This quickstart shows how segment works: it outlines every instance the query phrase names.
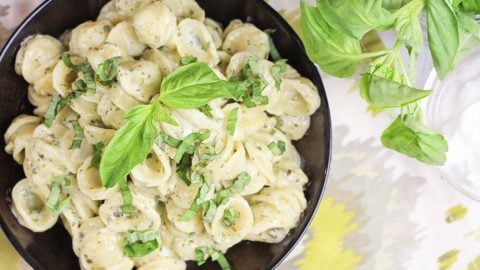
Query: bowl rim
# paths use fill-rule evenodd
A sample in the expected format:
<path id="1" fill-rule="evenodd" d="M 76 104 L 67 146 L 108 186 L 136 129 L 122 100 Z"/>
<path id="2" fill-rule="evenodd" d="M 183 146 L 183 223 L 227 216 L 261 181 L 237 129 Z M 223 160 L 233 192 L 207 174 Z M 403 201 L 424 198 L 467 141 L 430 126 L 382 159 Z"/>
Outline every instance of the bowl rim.
<path id="1" fill-rule="evenodd" d="M 324 111 L 324 120 L 326 147 L 325 159 L 323 161 L 325 168 L 325 174 L 324 181 L 321 187 L 322 189 L 318 198 L 314 198 L 314 206 L 312 211 L 308 213 L 302 213 L 303 218 L 308 220 L 300 229 L 300 234 L 284 248 L 283 255 L 271 261 L 266 269 L 275 269 L 279 267 L 291 253 L 298 244 L 305 234 L 317 213 L 325 192 L 328 181 L 332 155 L 332 142 L 333 138 L 331 113 L 327 96 L 318 67 L 309 59 L 308 63 L 318 76 L 322 88 L 319 89 L 319 85 L 315 84 L 322 101 L 321 106 Z M 44 269 L 39 262 L 24 249 L 14 234 L 7 225 L 2 215 L 0 213 L 0 227 L 9 241 L 22 258 L 34 269 Z M 54 0 L 46 0 L 37 7 L 23 20 L 6 41 L 0 51 L 0 59 L 4 58 L 7 51 L 12 45 L 14 41 L 23 29 L 41 12 L 51 4 Z M 261 0 L 251 0 L 257 2 L 266 12 L 282 25 L 288 32 L 291 39 L 301 48 L 304 55 L 307 55 L 305 48 L 301 39 L 292 27 L 281 14 L 277 12 L 274 8 L 265 1 Z"/>

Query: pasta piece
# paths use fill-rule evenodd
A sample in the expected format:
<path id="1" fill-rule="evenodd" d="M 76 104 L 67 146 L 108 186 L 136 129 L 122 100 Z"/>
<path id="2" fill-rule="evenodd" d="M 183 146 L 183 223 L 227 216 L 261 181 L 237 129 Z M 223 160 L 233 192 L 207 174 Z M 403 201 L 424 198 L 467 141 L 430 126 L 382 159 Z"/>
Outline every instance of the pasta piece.
<path id="1" fill-rule="evenodd" d="M 138 268 L 138 270 L 156 270 L 160 269 L 177 270 L 186 270 L 186 264 L 183 260 L 179 259 L 177 255 L 167 247 L 163 246 L 162 248 L 154 251 L 144 257 L 134 258 L 135 264 Z"/>
<path id="2" fill-rule="evenodd" d="M 88 21 L 78 26 L 72 30 L 71 38 L 69 44 L 69 48 L 71 53 L 81 56 L 87 56 L 89 50 L 99 46 L 104 43 L 112 26 L 111 22 L 104 20 L 99 21 Z"/>
<path id="3" fill-rule="evenodd" d="M 187 209 L 178 207 L 172 200 L 168 200 L 165 205 L 167 216 L 169 220 L 178 230 L 188 234 L 193 233 L 198 234 L 202 232 L 203 230 L 201 215 L 199 214 L 189 221 L 179 221 L 180 217 L 187 211 Z"/>
<path id="4" fill-rule="evenodd" d="M 221 24 L 209 18 L 205 18 L 204 24 L 206 27 L 211 36 L 216 49 L 218 49 L 221 47 L 223 40 L 223 30 Z"/>
<path id="5" fill-rule="evenodd" d="M 69 95 L 68 93 L 72 92 L 72 84 L 76 81 L 77 77 L 77 73 L 73 70 L 67 67 L 61 59 L 59 59 L 52 72 L 52 85 L 56 92 L 63 96 Z M 74 64 L 79 64 L 84 61 L 81 57 L 71 56 L 70 59 Z"/>
<path id="6" fill-rule="evenodd" d="M 143 102 L 148 102 L 155 95 L 159 93 L 160 85 L 162 78 L 160 71 L 154 63 L 146 60 L 132 60 L 121 63 L 119 66 L 117 78 L 122 89 L 132 96 Z"/>
<path id="7" fill-rule="evenodd" d="M 91 125 L 84 125 L 83 128 L 85 137 L 88 143 L 93 145 L 98 143 L 101 142 L 105 145 L 107 145 L 113 137 L 115 133 L 115 130 L 111 129 L 102 128 Z"/>
<path id="8" fill-rule="evenodd" d="M 231 55 L 223 51 L 217 51 L 217 52 L 219 56 L 219 62 L 217 68 L 224 74 L 225 74 L 229 63 L 231 59 Z"/>
<path id="9" fill-rule="evenodd" d="M 179 23 L 178 27 L 179 31 L 179 35 L 177 39 L 177 49 L 181 57 L 192 56 L 196 57 L 199 61 L 208 63 L 214 66 L 219 62 L 219 57 L 215 46 L 212 38 L 206 26 L 200 22 L 196 20 L 190 19 L 184 19 Z"/>
<path id="10" fill-rule="evenodd" d="M 28 96 L 27 96 L 30 103 L 35 107 L 34 112 L 33 110 L 34 114 L 38 116 L 43 117 L 48 109 L 50 102 L 50 96 L 39 95 L 34 89 L 31 85 L 28 88 Z"/>
<path id="11" fill-rule="evenodd" d="M 66 161 L 64 157 L 61 153 L 58 148 L 48 144 L 40 139 L 32 138 L 28 142 L 25 148 L 25 158 L 23 166 L 26 177 L 32 181 L 32 183 L 36 185 L 39 193 L 46 197 L 50 194 L 50 186 L 57 176 L 68 175 L 69 171 L 65 163 Z"/>
<path id="12" fill-rule="evenodd" d="M 198 4 L 195 0 L 161 0 L 175 15 L 180 22 L 182 19 L 189 18 L 194 19 L 203 22 L 205 18 L 205 12 Z"/>
<path id="13" fill-rule="evenodd" d="M 52 95 L 55 91 L 54 86 L 53 88 L 52 82 L 53 78 L 52 71 L 54 68 L 56 63 L 52 60 L 47 62 L 49 63 L 44 66 L 44 73 L 34 81 L 33 85 L 34 91 L 40 95 Z"/>
<path id="14" fill-rule="evenodd" d="M 124 61 L 130 58 L 125 49 L 118 45 L 113 43 L 103 43 L 97 47 L 93 48 L 88 51 L 87 57 L 88 61 L 92 68 L 96 71 L 99 65 L 111 58 L 117 57 L 121 57 L 123 62 Z M 110 33 L 109 37 L 112 34 Z"/>
<path id="15" fill-rule="evenodd" d="M 195 249 L 199 247 L 210 246 L 214 246 L 214 241 L 207 236 L 207 235 L 203 233 L 201 234 L 190 234 L 192 235 L 185 234 L 182 236 L 175 236 L 172 243 L 171 247 L 173 251 L 179 255 L 180 259 L 185 260 L 196 260 Z"/>
<path id="16" fill-rule="evenodd" d="M 294 186 L 300 189 L 308 182 L 308 178 L 304 172 L 301 169 L 293 160 L 284 159 L 275 164 L 274 169 L 275 174 L 276 178 L 275 182 L 272 184 L 275 186 L 283 186 L 287 187 L 290 186 Z"/>
<path id="17" fill-rule="evenodd" d="M 238 19 L 234 19 L 228 24 L 224 31 L 223 36 L 225 37 L 231 32 L 239 27 L 243 25 L 243 23 L 242 21 Z"/>
<path id="18" fill-rule="evenodd" d="M 109 97 L 111 98 L 111 102 L 120 109 L 125 112 L 136 106 L 143 104 L 137 99 L 125 91 L 119 83 L 115 83 L 110 89 Z"/>
<path id="19" fill-rule="evenodd" d="M 118 187 L 111 188 L 107 189 L 102 185 L 100 176 L 97 168 L 91 166 L 92 158 L 93 157 L 89 157 L 85 161 L 79 169 L 77 174 L 77 178 L 78 186 L 82 193 L 92 200 L 105 200 L 109 198 L 118 192 Z"/>
<path id="20" fill-rule="evenodd" d="M 117 13 L 124 18 L 130 17 L 134 15 L 143 4 L 146 1 L 142 0 L 113 0 L 114 7 Z"/>
<path id="21" fill-rule="evenodd" d="M 259 193 L 252 196 L 249 200 L 254 217 L 254 223 L 252 229 L 246 237 L 247 240 L 271 243 L 277 243 L 283 240 L 291 229 L 297 225 L 301 214 L 306 207 L 306 200 L 301 190 L 289 187 L 281 188 L 265 188 Z"/>
<path id="22" fill-rule="evenodd" d="M 178 207 L 182 208 L 183 209 L 187 209 L 190 207 L 194 200 L 198 190 L 201 186 L 201 184 L 199 183 L 189 185 L 191 186 L 186 185 L 182 180 L 176 182 L 175 188 L 173 194 L 172 192 L 171 198 L 172 202 Z M 213 188 L 210 193 L 210 197 L 213 197 Z"/>
<path id="23" fill-rule="evenodd" d="M 130 230 L 142 231 L 151 230 L 156 230 L 159 228 L 161 220 L 159 214 L 156 209 L 155 201 L 152 199 L 131 190 L 133 199 L 131 212 L 127 213 L 123 213 L 122 207 L 123 205 L 123 200 L 120 193 L 116 193 L 102 204 L 99 209 L 99 215 L 108 229 L 117 232 L 124 232 Z"/>
<path id="24" fill-rule="evenodd" d="M 35 185 L 26 179 L 22 179 L 13 187 L 12 196 L 14 212 L 21 225 L 29 229 L 34 232 L 43 232 L 54 226 L 59 216 L 53 214 L 53 212 L 48 209 L 45 203 L 46 199 L 42 192 L 39 191 Z"/>
<path id="25" fill-rule="evenodd" d="M 23 163 L 25 156 L 25 148 L 27 144 L 29 139 L 31 138 L 36 127 L 40 124 L 42 120 L 38 117 L 22 114 L 14 119 L 5 133 L 4 137 L 6 145 L 4 150 L 9 154 L 13 155 L 14 160 L 21 165 Z"/>
<path id="26" fill-rule="evenodd" d="M 152 48 L 159 48 L 167 43 L 170 39 L 176 35 L 177 29 L 175 16 L 166 5 L 161 2 L 153 2 L 155 3 L 148 4 L 142 7 L 133 17 L 133 26 L 139 38 L 138 39 Z"/>
<path id="27" fill-rule="evenodd" d="M 238 141 L 242 141 L 255 134 L 264 126 L 267 120 L 267 116 L 263 109 L 259 108 L 261 107 L 248 108 L 243 105 L 229 104 L 223 109 L 226 116 L 230 112 L 235 108 L 239 108 L 237 115 L 236 127 L 233 135 L 233 139 Z"/>
<path id="28" fill-rule="evenodd" d="M 155 187 L 159 186 L 164 185 L 166 181 L 171 177 L 172 171 L 170 165 L 170 160 L 166 153 L 161 150 L 157 145 L 153 145 L 153 151 L 145 161 L 135 167 L 130 173 L 130 175 L 134 183 L 138 183 L 147 187 Z"/>
<path id="29" fill-rule="evenodd" d="M 98 113 L 97 112 L 97 108 L 98 104 L 85 101 L 85 100 L 78 98 L 71 100 L 71 101 L 69 105 L 70 108 L 79 115 L 87 122 L 91 123 L 100 121 L 101 119 Z"/>
<path id="30" fill-rule="evenodd" d="M 42 77 L 45 73 L 45 69 L 49 69 L 53 62 L 57 61 L 57 57 L 62 53 L 64 49 L 60 41 L 48 35 L 36 35 L 23 42 L 21 47 L 16 57 L 15 68 L 17 74 L 22 75 L 26 81 L 32 84 L 38 79 Z"/>
<path id="31" fill-rule="evenodd" d="M 209 163 L 206 168 L 212 175 L 212 179 L 217 180 L 230 180 L 236 178 L 241 172 L 245 171 L 246 163 L 246 152 L 243 143 L 239 142 L 235 142 L 232 138 L 229 138 L 224 149 L 222 151 L 220 157 Z"/>
<path id="32" fill-rule="evenodd" d="M 120 235 L 106 228 L 102 228 L 90 232 L 84 237 L 80 251 L 80 262 L 82 267 L 87 270 L 102 269 L 132 270 L 134 262 L 124 255 L 122 249 L 122 239 Z"/>
<path id="33" fill-rule="evenodd" d="M 179 66 L 180 60 L 180 56 L 176 53 L 169 53 L 161 50 L 155 49 L 147 49 L 142 56 L 142 60 L 143 59 L 150 61 L 156 64 L 163 76 L 166 76 L 175 70 Z"/>
<path id="34" fill-rule="evenodd" d="M 109 21 L 114 25 L 120 22 L 125 19 L 126 19 L 126 16 L 121 15 L 116 9 L 115 4 L 115 0 L 111 0 L 106 4 L 101 9 L 97 18 L 97 22 L 99 20 L 105 20 Z"/>
<path id="35" fill-rule="evenodd" d="M 224 42 L 222 46 L 222 49 L 230 54 L 234 54 L 238 52 L 244 51 L 249 52 L 260 58 L 266 58 L 270 51 L 268 35 L 253 25 L 248 23 L 246 23 L 240 26 L 237 26 L 233 29 L 228 29 Z"/>
<path id="36" fill-rule="evenodd" d="M 248 185 L 247 184 L 244 188 L 238 195 L 243 196 L 251 195 L 259 192 L 267 183 L 267 179 L 260 172 L 255 165 L 253 161 L 247 158 L 247 160 L 245 170 L 249 175 L 251 179 Z M 227 180 L 223 180 L 221 181 L 224 188 L 230 187 L 233 183 L 233 179 L 229 179 Z"/>
<path id="37" fill-rule="evenodd" d="M 112 127 L 116 129 L 118 129 L 122 126 L 125 121 L 122 117 L 124 113 L 121 109 L 114 105 L 111 100 L 108 93 L 104 94 L 106 95 L 103 95 L 97 107 L 97 112 L 100 116 L 104 124 L 108 126 L 108 127 Z"/>
<path id="38" fill-rule="evenodd" d="M 144 43 L 140 42 L 135 30 L 130 22 L 126 21 L 122 21 L 115 26 L 111 31 L 108 36 L 106 42 L 108 42 L 116 45 L 127 53 L 128 55 L 133 57 L 140 56 L 147 47 Z"/>
<path id="39" fill-rule="evenodd" d="M 80 256 L 80 251 L 82 247 L 82 244 L 84 237 L 93 231 L 104 228 L 105 226 L 101 220 L 100 217 L 97 216 L 92 218 L 82 221 L 78 228 L 72 235 L 72 244 L 74 253 L 78 256 Z"/>
<path id="40" fill-rule="evenodd" d="M 304 136 L 310 125 L 310 116 L 298 116 L 284 115 L 276 116 L 277 122 L 277 127 L 291 140 L 299 140 Z"/>
<path id="41" fill-rule="evenodd" d="M 244 145 L 248 155 L 249 160 L 251 160 L 260 173 L 265 177 L 269 183 L 275 181 L 275 176 L 273 170 L 273 165 L 274 155 L 268 147 L 266 143 L 254 137 L 255 138 L 250 138 L 245 141 Z"/>
<path id="42" fill-rule="evenodd" d="M 275 103 L 269 106 L 269 112 L 273 114 L 286 114 L 294 116 L 308 116 L 313 114 L 320 106 L 320 98 L 316 88 L 307 78 L 301 78 L 297 79 L 285 79 L 282 81 L 278 98 Z"/>
<path id="43" fill-rule="evenodd" d="M 226 248 L 233 246 L 243 240 L 251 230 L 253 225 L 253 213 L 247 201 L 242 196 L 233 196 L 229 198 L 228 203 L 219 205 L 213 219 L 212 223 L 205 226 L 207 233 L 212 236 L 216 243 Z M 231 226 L 226 226 L 224 220 L 224 215 L 227 210 L 236 212 L 239 216 L 233 220 Z"/>

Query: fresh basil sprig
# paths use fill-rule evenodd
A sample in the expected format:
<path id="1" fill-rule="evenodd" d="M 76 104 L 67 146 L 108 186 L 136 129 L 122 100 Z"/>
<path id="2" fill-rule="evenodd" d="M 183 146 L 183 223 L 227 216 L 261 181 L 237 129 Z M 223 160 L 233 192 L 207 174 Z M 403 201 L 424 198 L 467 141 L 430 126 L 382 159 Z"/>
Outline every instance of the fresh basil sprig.
<path id="1" fill-rule="evenodd" d="M 114 137 L 106 148 L 101 161 L 99 170 L 103 186 L 112 187 L 127 176 L 134 167 L 145 160 L 159 134 L 155 122 L 162 121 L 174 125 L 178 124 L 170 116 L 165 107 L 176 109 L 193 109 L 198 108 L 217 98 L 233 98 L 238 84 L 220 79 L 205 63 L 197 62 L 179 68 L 170 74 L 163 80 L 158 98 L 148 105 L 141 105 L 133 108 L 122 117 L 128 122 L 116 132 Z M 177 146 L 182 150 L 177 152 L 175 159 L 178 163 L 184 155 L 180 152 L 188 151 L 190 144 Z M 203 140 L 204 134 L 193 139 Z"/>
<path id="2" fill-rule="evenodd" d="M 317 1 L 317 6 L 311 6 L 301 1 L 301 19 L 302 37 L 309 57 L 326 72 L 338 77 L 350 77 L 356 72 L 364 61 L 370 61 L 360 81 L 361 96 L 375 111 L 391 108 L 399 108 L 401 113 L 391 126 L 382 134 L 382 143 L 387 147 L 429 164 L 440 165 L 444 164 L 448 144 L 442 135 L 426 127 L 422 119 L 418 101 L 431 94 L 431 90 L 422 90 L 415 87 L 416 60 L 424 48 L 421 16 L 426 11 L 429 46 L 435 68 L 440 78 L 444 78 L 454 67 L 459 57 L 480 42 L 480 26 L 470 15 L 480 12 L 480 6 L 477 0 L 368 0 L 362 1 L 347 0 L 343 1 Z M 393 28 L 398 40 L 392 48 L 375 51 L 363 51 L 361 46 L 368 31 L 377 30 L 384 31 Z M 409 60 L 407 65 L 400 52 L 403 46 L 407 49 Z"/>

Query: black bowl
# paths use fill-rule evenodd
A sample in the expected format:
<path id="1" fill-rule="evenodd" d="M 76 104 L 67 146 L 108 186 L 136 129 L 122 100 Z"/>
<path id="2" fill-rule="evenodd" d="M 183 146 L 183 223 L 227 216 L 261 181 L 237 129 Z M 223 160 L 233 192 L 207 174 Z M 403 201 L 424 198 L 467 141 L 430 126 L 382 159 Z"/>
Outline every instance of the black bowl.
<path id="1" fill-rule="evenodd" d="M 320 76 L 314 64 L 308 59 L 301 41 L 284 19 L 262 0 L 198 0 L 199 4 L 205 9 L 208 16 L 226 25 L 230 21 L 236 18 L 252 22 L 262 29 L 276 29 L 273 38 L 282 56 L 303 75 L 311 79 L 319 90 L 322 106 L 314 116 L 307 136 L 295 144 L 303 159 L 304 169 L 310 180 L 305 192 L 308 203 L 307 207 L 297 227 L 291 231 L 283 242 L 276 244 L 269 244 L 245 241 L 230 249 L 226 255 L 234 269 L 271 269 L 279 265 L 303 234 L 312 218 L 318 205 L 325 186 L 331 153 L 331 120 L 326 96 Z M 27 99 L 27 83 L 14 72 L 15 55 L 22 41 L 32 34 L 41 33 L 58 36 L 67 29 L 72 28 L 86 20 L 95 19 L 100 9 L 107 2 L 103 0 L 48 0 L 35 10 L 21 25 L 6 44 L 0 55 L 0 134 L 4 134 L 12 119 L 22 113 L 31 113 L 32 108 Z M 70 237 L 62 225 L 58 224 L 52 229 L 44 233 L 33 233 L 19 224 L 11 211 L 10 191 L 16 182 L 24 177 L 22 167 L 15 163 L 12 158 L 3 151 L 5 145 L 3 139 L 0 139 L 0 195 L 0 223 L 7 236 L 18 251 L 30 265 L 39 270 L 56 269 L 79 269 L 78 261 L 72 250 Z M 218 269 L 215 263 L 208 263 L 202 269 Z M 190 262 L 187 269 L 199 269 L 194 262 Z"/>

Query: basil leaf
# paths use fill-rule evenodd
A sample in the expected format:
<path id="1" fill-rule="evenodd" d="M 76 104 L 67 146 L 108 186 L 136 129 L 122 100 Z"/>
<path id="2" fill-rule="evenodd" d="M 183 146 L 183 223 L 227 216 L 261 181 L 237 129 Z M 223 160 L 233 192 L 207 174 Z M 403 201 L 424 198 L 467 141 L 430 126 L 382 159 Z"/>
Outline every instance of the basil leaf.
<path id="1" fill-rule="evenodd" d="M 395 81 L 375 75 L 365 75 L 371 77 L 367 80 L 371 81 L 367 87 L 362 86 L 362 96 L 371 106 L 382 108 L 391 108 L 404 106 L 417 101 L 426 97 L 433 92 L 430 90 L 422 90 L 407 86 L 407 85 L 399 83 Z"/>
<path id="2" fill-rule="evenodd" d="M 234 225 L 235 225 L 235 219 L 241 218 L 240 217 L 240 212 L 237 211 L 231 208 L 226 208 L 228 209 L 225 209 L 222 220 L 222 225 L 225 227 L 230 227 Z"/>
<path id="3" fill-rule="evenodd" d="M 104 150 L 105 146 L 103 142 L 99 142 L 95 144 L 93 144 L 94 154 L 91 161 L 91 166 L 97 169 L 99 169 L 102 155 Z"/>
<path id="4" fill-rule="evenodd" d="M 248 184 L 250 183 L 251 179 L 250 175 L 246 172 L 241 172 L 234 181 L 232 185 L 226 189 L 220 191 L 217 195 L 215 199 L 215 203 L 220 204 L 224 204 L 228 202 L 229 197 L 230 197 L 243 191 Z"/>
<path id="5" fill-rule="evenodd" d="M 341 33 L 332 28 L 327 22 L 318 8 L 310 6 L 301 0 L 301 19 L 302 37 L 308 56 L 326 72 L 337 77 L 348 77 L 353 75 L 363 60 L 360 44 L 358 40 Z"/>
<path id="6" fill-rule="evenodd" d="M 412 120 L 402 120 L 401 115 L 383 132 L 381 140 L 384 146 L 428 164 L 435 165 L 443 165 L 446 160 L 446 153 L 448 150 L 448 144 L 442 135 L 428 128 L 418 121 Z"/>
<path id="7" fill-rule="evenodd" d="M 460 43 L 459 24 L 454 11 L 450 4 L 449 0 L 427 0 L 427 28 L 429 45 L 434 65 L 439 77 L 442 79 L 454 68 L 455 62 L 459 51 Z"/>
<path id="8" fill-rule="evenodd" d="M 123 180 L 118 182 L 121 195 L 123 200 L 122 213 L 130 213 L 132 210 L 133 197 L 130 191 L 126 180 Z"/>
<path id="9" fill-rule="evenodd" d="M 222 252 L 220 251 L 210 247 L 197 247 L 199 248 L 195 248 L 195 252 L 197 264 L 199 266 L 205 264 L 207 259 L 211 257 L 212 261 L 217 261 L 222 270 L 231 270 L 231 267 L 228 261 Z"/>
<path id="10" fill-rule="evenodd" d="M 106 60 L 102 63 L 98 65 L 97 71 L 96 73 L 98 82 L 103 85 L 106 86 L 111 86 L 115 81 L 116 75 L 117 77 L 118 68 L 118 64 L 122 61 L 122 57 L 118 56 L 116 57 L 110 58 Z"/>
<path id="11" fill-rule="evenodd" d="M 157 105 L 140 105 L 127 112 L 123 117 L 129 121 L 116 132 L 114 137 L 105 150 L 100 165 L 100 174 L 103 186 L 108 188 L 112 187 L 121 180 L 126 178 L 127 174 L 137 165 L 145 160 L 150 151 L 157 136 L 157 129 L 154 122 L 154 116 Z"/>
<path id="12" fill-rule="evenodd" d="M 271 70 L 272 76 L 273 77 L 275 81 L 275 85 L 278 91 L 280 88 L 282 80 L 282 74 L 285 73 L 286 69 L 286 64 L 287 60 L 285 59 L 283 59 L 278 61 L 272 66 Z"/>
<path id="13" fill-rule="evenodd" d="M 344 0 L 340 1 L 332 0 L 318 0 L 317 2 L 318 8 L 325 20 L 336 30 L 355 39 L 360 39 L 366 33 L 373 29 L 380 28 L 386 29 L 394 23 L 390 13 L 382 7 L 382 0 Z"/>
<path id="14" fill-rule="evenodd" d="M 413 48 L 416 52 L 420 52 L 424 48 L 423 36 L 423 32 L 420 19 L 425 5 L 424 0 L 414 0 L 404 6 L 394 14 L 395 18 L 395 24 L 394 28 L 397 35 L 399 39 L 405 42 Z"/>
<path id="15" fill-rule="evenodd" d="M 180 67 L 168 76 L 165 79 L 162 83 L 158 102 L 162 103 L 171 108 L 178 109 L 192 109 L 201 107 L 212 100 L 218 98 L 233 98 L 232 91 L 237 85 L 221 79 L 204 63 L 199 62 Z"/>
<path id="16" fill-rule="evenodd" d="M 174 126 L 178 126 L 178 124 L 163 107 L 164 106 L 158 105 L 157 104 L 155 111 L 155 120 L 162 121 L 169 124 Z"/>
<path id="17" fill-rule="evenodd" d="M 286 149 L 286 145 L 284 141 L 280 141 L 276 142 L 270 142 L 272 143 L 268 144 L 268 147 L 273 154 L 277 156 L 282 155 L 283 155 Z"/>
<path id="18" fill-rule="evenodd" d="M 461 4 L 462 9 L 466 12 L 471 13 L 480 13 L 480 1 L 476 0 L 463 0 Z"/>
<path id="19" fill-rule="evenodd" d="M 406 4 L 410 2 L 412 0 L 383 0 L 382 3 L 382 7 L 392 12 L 396 11 L 402 7 Z"/>
<path id="20" fill-rule="evenodd" d="M 238 114 L 239 107 L 236 107 L 229 112 L 227 124 L 227 130 L 229 134 L 233 136 L 234 132 L 235 133 Z"/>
<path id="21" fill-rule="evenodd" d="M 182 65 L 186 65 L 194 63 L 198 61 L 197 57 L 193 56 L 186 56 L 181 59 L 181 63 Z"/>
<path id="22" fill-rule="evenodd" d="M 71 149 L 76 149 L 80 148 L 84 137 L 84 131 L 82 127 L 80 125 L 78 121 L 73 121 L 69 122 L 71 123 L 75 134 L 72 142 Z"/>

